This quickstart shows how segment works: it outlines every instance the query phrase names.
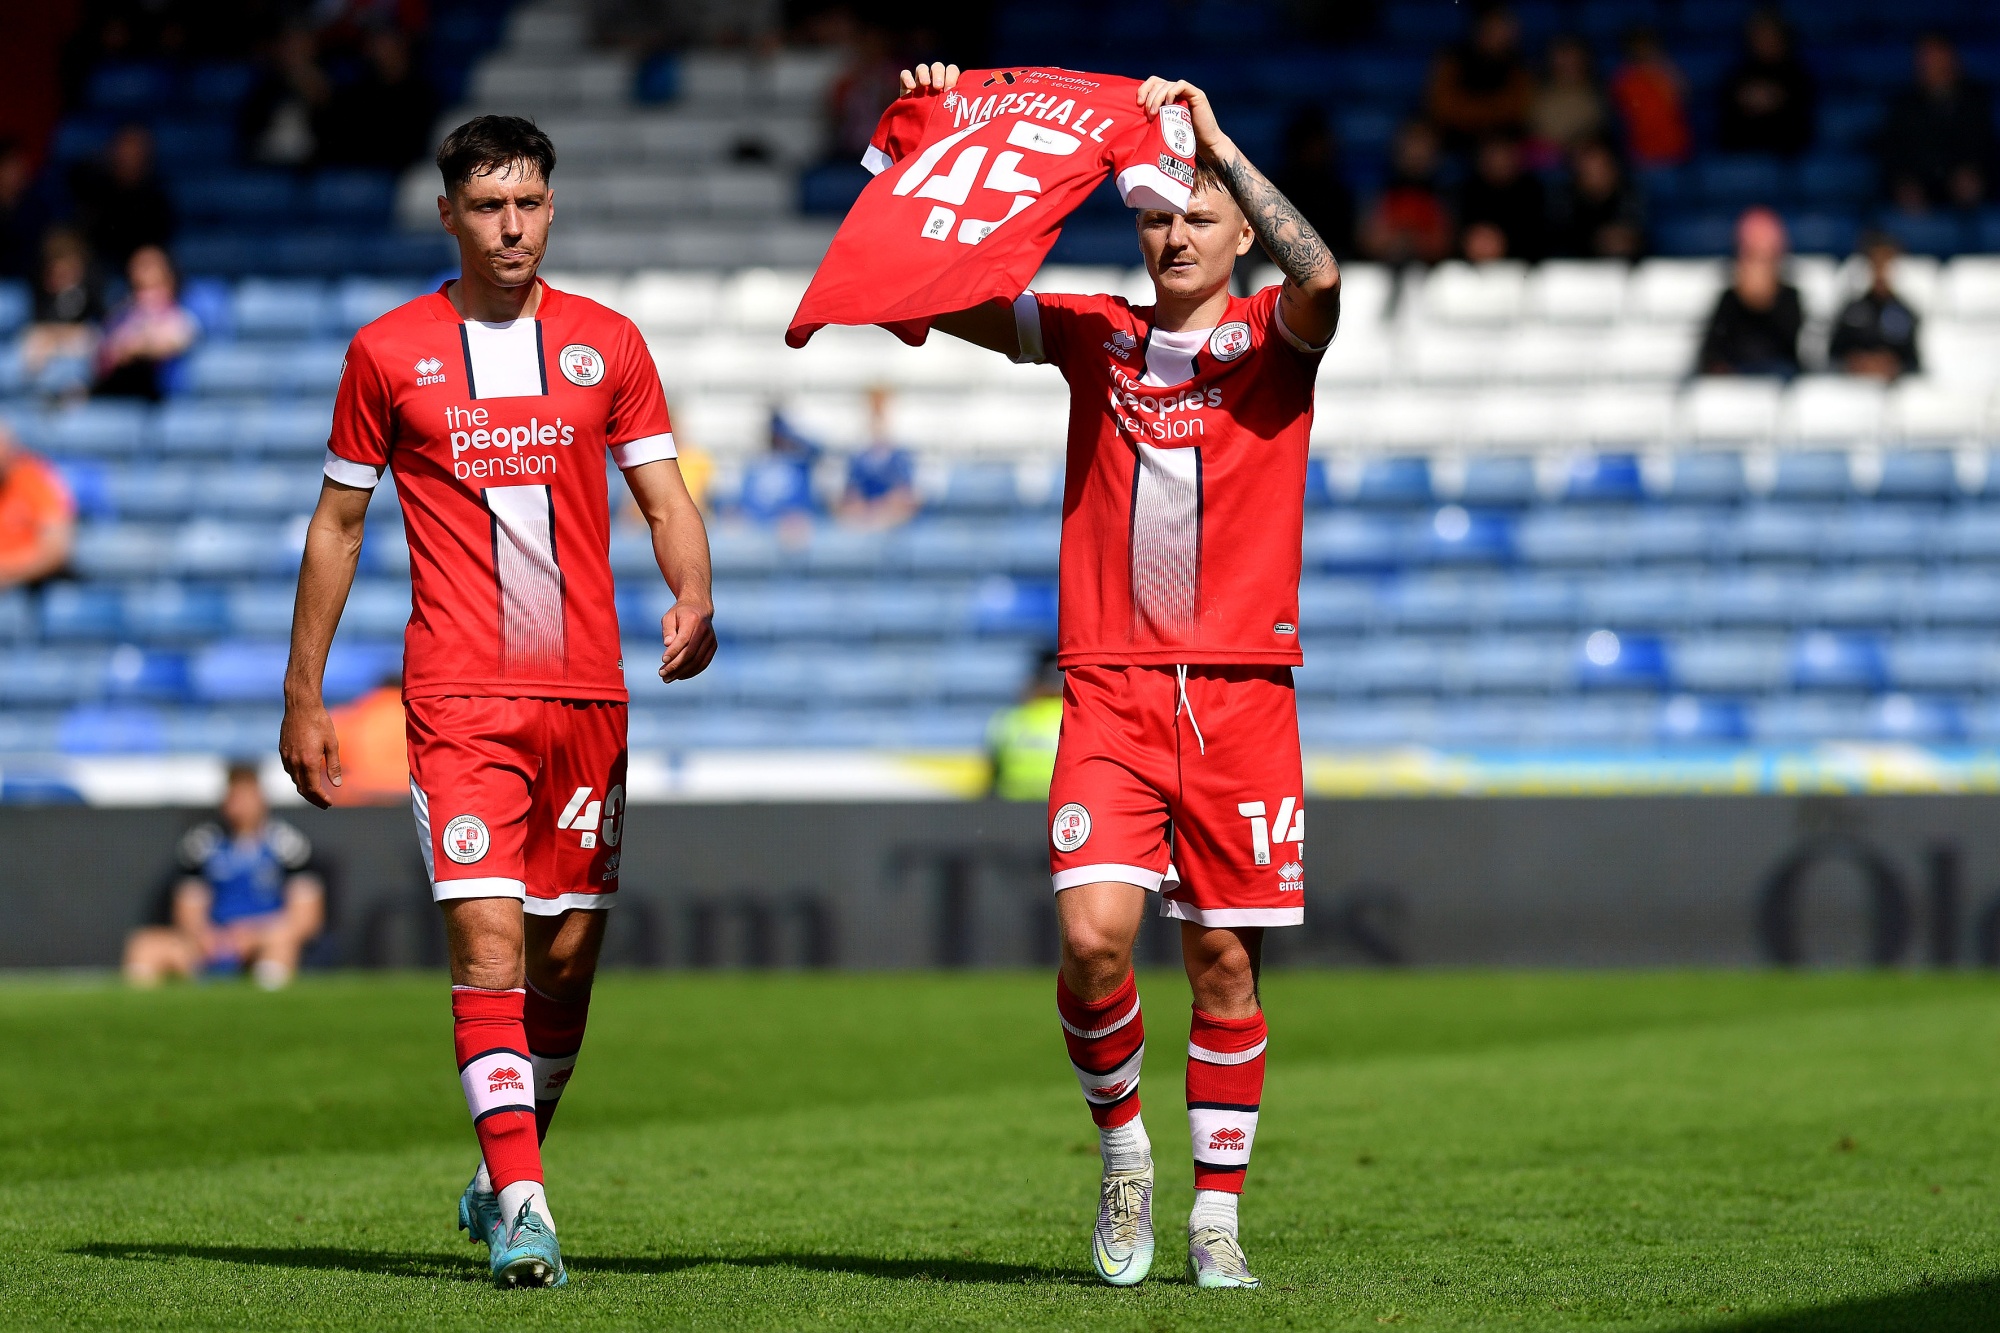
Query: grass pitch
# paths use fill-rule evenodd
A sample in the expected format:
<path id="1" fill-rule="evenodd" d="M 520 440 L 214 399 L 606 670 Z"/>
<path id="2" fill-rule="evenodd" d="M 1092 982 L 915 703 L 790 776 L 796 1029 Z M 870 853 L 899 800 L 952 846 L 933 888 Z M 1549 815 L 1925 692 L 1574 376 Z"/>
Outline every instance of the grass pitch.
<path id="1" fill-rule="evenodd" d="M 1028 1327 L 1090 1329 L 1717 1329 L 1751 1333 L 2000 1329 L 2000 984 L 1983 977 L 1690 975 L 1292 974 L 1268 978 L 1271 1071 L 1243 1221 L 1264 1291 L 1197 1293 L 1180 1274 L 1190 1175 L 1179 1099 L 1187 990 L 1176 974 L 1143 977 L 1152 1058 L 1143 1092 L 1160 1167 L 1161 1260 L 1145 1288 L 1113 1292 L 1090 1280 L 1086 1250 L 1097 1170 L 1093 1135 L 1062 1053 L 1047 976 L 1004 976 L 605 976 L 582 1061 L 548 1149 L 551 1195 L 574 1280 L 564 1292 L 494 1292 L 478 1252 L 454 1232 L 454 1205 L 475 1154 L 450 1059 L 448 1001 L 442 977 L 318 978 L 274 998 L 232 984 L 135 995 L 97 984 L 0 983 L 0 1326 L 19 1327 L 470 1329 Z"/>

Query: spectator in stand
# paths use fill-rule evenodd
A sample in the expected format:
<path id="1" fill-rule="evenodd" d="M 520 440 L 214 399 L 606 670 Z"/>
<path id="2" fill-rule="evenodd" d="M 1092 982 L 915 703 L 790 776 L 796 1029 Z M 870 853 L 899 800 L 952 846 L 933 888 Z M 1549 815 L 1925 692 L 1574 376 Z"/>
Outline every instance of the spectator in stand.
<path id="1" fill-rule="evenodd" d="M 144 246 L 134 252 L 127 266 L 130 293 L 109 315 L 98 343 L 96 380 L 93 390 L 97 395 L 159 401 L 164 395 L 163 375 L 170 366 L 191 349 L 200 329 L 193 315 L 179 302 L 176 276 L 167 254 L 157 246 Z"/>
<path id="2" fill-rule="evenodd" d="M 283 33 L 260 58 L 261 74 L 239 109 L 237 127 L 241 151 L 250 161 L 271 166 L 304 166 L 318 153 L 317 123 L 332 94 L 332 84 L 319 64 L 316 37 L 308 28 L 292 28 Z"/>
<path id="3" fill-rule="evenodd" d="M 25 279 L 32 277 L 36 270 L 41 238 L 49 223 L 49 213 L 41 192 L 36 187 L 33 159 L 24 146 L 16 139 L 0 138 L 0 278 Z"/>
<path id="4" fill-rule="evenodd" d="M 1342 176 L 1338 141 L 1318 106 L 1301 107 L 1286 125 L 1284 140 L 1284 154 L 1272 181 L 1314 227 L 1336 256 L 1354 254 L 1355 206 L 1353 195 Z"/>
<path id="5" fill-rule="evenodd" d="M 1402 126 L 1393 145 L 1390 178 L 1365 219 L 1360 240 L 1363 251 L 1373 260 L 1390 264 L 1434 263 L 1449 255 L 1453 242 L 1453 225 L 1437 183 L 1439 146 L 1435 132 L 1425 122 L 1413 121 Z"/>
<path id="6" fill-rule="evenodd" d="M 914 517 L 920 506 L 914 483 L 914 460 L 909 451 L 895 444 L 890 431 L 888 416 L 893 393 L 885 386 L 875 385 L 868 390 L 869 422 L 869 444 L 849 459 L 844 492 L 838 506 L 839 518 L 861 527 L 884 528 L 897 527 Z"/>
<path id="7" fill-rule="evenodd" d="M 36 584 L 60 572 L 69 560 L 75 533 L 75 503 L 60 473 L 46 461 L 25 449 L 4 422 L 0 422 L 0 588 Z"/>
<path id="8" fill-rule="evenodd" d="M 175 228 L 174 206 L 154 170 L 152 137 L 143 126 L 128 125 L 115 132 L 101 162 L 84 164 L 72 175 L 71 190 L 76 202 L 77 222 L 100 261 L 121 270 L 136 250 L 145 245 L 165 246 L 171 239 Z"/>
<path id="9" fill-rule="evenodd" d="M 366 38 L 367 70 L 361 77 L 332 89 L 315 131 L 319 162 L 328 165 L 398 170 L 423 155 L 429 146 L 432 125 L 438 110 L 437 97 L 429 84 L 414 67 L 407 39 L 400 31 L 385 28 Z"/>
<path id="10" fill-rule="evenodd" d="M 1602 136 L 1607 126 L 1608 115 L 1603 97 L 1596 85 L 1589 48 L 1578 38 L 1563 35 L 1550 43 L 1545 76 L 1538 88 L 1529 115 L 1529 154 L 1535 167 L 1544 168 L 1559 164 L 1578 143 Z"/>
<path id="11" fill-rule="evenodd" d="M 1799 340 L 1804 322 L 1799 291 L 1784 281 L 1782 270 L 1788 248 L 1788 236 L 1782 221 L 1769 209 L 1758 207 L 1746 211 L 1738 221 L 1734 282 L 1721 295 L 1707 325 L 1698 357 L 1698 374 L 1794 377 L 1800 371 Z"/>
<path id="12" fill-rule="evenodd" d="M 1435 63 L 1429 84 L 1428 103 L 1431 119 L 1455 150 L 1492 136 L 1518 134 L 1524 130 L 1535 93 L 1534 79 L 1520 52 L 1518 22 L 1504 6 L 1492 5 L 1478 13 L 1468 39 L 1446 50 Z"/>
<path id="13" fill-rule="evenodd" d="M 40 272 L 34 292 L 32 321 L 22 341 L 23 368 L 31 384 L 43 393 L 57 394 L 80 389 L 86 383 L 104 307 L 88 247 L 75 231 L 58 227 L 44 237 Z"/>
<path id="14" fill-rule="evenodd" d="M 1645 208 L 1639 187 L 1628 178 L 1615 152 L 1603 139 L 1591 139 L 1578 144 L 1571 153 L 1568 178 L 1554 205 L 1554 252 L 1567 257 L 1635 259 L 1645 251 Z"/>
<path id="15" fill-rule="evenodd" d="M 1473 172 L 1460 190 L 1461 247 L 1466 258 L 1478 264 L 1507 258 L 1531 261 L 1542 259 L 1547 249 L 1547 204 L 1541 181 L 1525 170 L 1519 143 L 1509 137 L 1496 136 L 1481 142 L 1475 157 Z"/>
<path id="16" fill-rule="evenodd" d="M 1881 138 L 1884 177 L 1892 200 L 1906 213 L 1921 213 L 1934 206 L 1973 208 L 1987 196 L 1995 163 L 1995 136 L 1990 89 L 1963 76 L 1955 48 L 1944 35 L 1930 34 L 1920 38 L 1915 47 L 1915 82 L 1894 98 Z"/>
<path id="17" fill-rule="evenodd" d="M 340 741 L 341 783 L 327 792 L 336 806 L 396 804 L 409 800 L 410 782 L 407 749 L 407 722 L 402 696 L 400 669 L 391 669 L 374 689 L 331 711 Z"/>
<path id="18" fill-rule="evenodd" d="M 1834 365 L 1849 374 L 1891 381 L 1921 369 L 1917 341 L 1919 317 L 1893 289 L 1891 276 L 1900 249 L 1894 238 L 1883 232 L 1870 232 L 1863 236 L 1860 248 L 1870 267 L 1870 286 L 1843 308 L 1835 323 L 1828 354 Z"/>
<path id="19" fill-rule="evenodd" d="M 738 506 L 746 517 L 778 524 L 782 532 L 793 537 L 802 536 L 817 508 L 813 492 L 813 471 L 822 451 L 817 444 L 795 430 L 774 405 L 770 414 L 768 450 L 764 457 L 745 469 Z"/>
<path id="20" fill-rule="evenodd" d="M 1790 30 L 1775 9 L 1757 11 L 1746 22 L 1744 55 L 1723 81 L 1717 142 L 1724 151 L 1796 156 L 1809 147 L 1815 134 L 1816 91 L 1813 77 L 1795 51 Z"/>
<path id="21" fill-rule="evenodd" d="M 1634 165 L 1641 168 L 1675 166 L 1689 159 L 1692 139 L 1686 112 L 1686 82 L 1653 31 L 1642 28 L 1633 30 L 1625 40 L 1626 61 L 1612 79 L 1610 95 L 1623 124 L 1628 155 Z"/>
<path id="22" fill-rule="evenodd" d="M 198 825 L 183 837 L 178 848 L 178 876 L 171 893 L 170 925 L 142 927 L 129 937 L 124 960 L 125 977 L 134 986 L 152 986 L 169 977 L 191 978 L 204 973 L 251 973 L 260 987 L 269 990 L 285 987 L 295 975 L 303 949 L 325 926 L 325 889 L 306 836 L 290 825 L 272 818 L 254 764 L 231 765 L 217 819 Z"/>

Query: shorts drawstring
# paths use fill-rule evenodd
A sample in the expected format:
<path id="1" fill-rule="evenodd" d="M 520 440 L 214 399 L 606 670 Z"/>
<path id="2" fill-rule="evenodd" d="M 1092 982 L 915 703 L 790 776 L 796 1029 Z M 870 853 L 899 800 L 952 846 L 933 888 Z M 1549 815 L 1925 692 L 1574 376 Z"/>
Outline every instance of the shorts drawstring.
<path id="1" fill-rule="evenodd" d="M 1186 683 L 1188 667 L 1184 665 L 1176 665 L 1175 669 L 1177 678 L 1178 696 L 1175 716 L 1177 720 L 1182 711 L 1186 711 L 1191 726 L 1197 739 L 1199 753 L 1205 757 L 1205 743 L 1186 690 Z"/>

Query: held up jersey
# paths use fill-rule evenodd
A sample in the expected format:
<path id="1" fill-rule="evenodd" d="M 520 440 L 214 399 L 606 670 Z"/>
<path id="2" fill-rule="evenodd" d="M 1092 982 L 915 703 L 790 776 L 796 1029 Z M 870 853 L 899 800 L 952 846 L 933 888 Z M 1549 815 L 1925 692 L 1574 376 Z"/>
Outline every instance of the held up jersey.
<path id="1" fill-rule="evenodd" d="M 799 348 L 825 324 L 881 324 L 909 344 L 921 345 L 935 316 L 1014 296 L 1024 290 L 1059 234 L 1062 221 L 1110 172 L 1129 207 L 1184 212 L 1195 177 L 1195 136 L 1187 108 L 1174 103 L 1148 118 L 1137 102 L 1138 80 L 1050 68 L 966 72 L 951 91 L 899 99 L 884 113 L 863 162 L 876 175 L 843 221 L 788 330 L 786 341 Z"/>
<path id="2" fill-rule="evenodd" d="M 1282 323 L 1277 286 L 1231 301 L 1220 325 L 1172 333 L 1152 328 L 1153 310 L 1108 295 L 1023 295 L 1014 304 L 1023 358 L 1060 368 L 1071 390 L 1060 564 L 1059 665 L 1295 664 L 1302 662 L 1297 630 L 1305 484 L 1315 376 L 1322 352 L 1295 337 Z"/>
<path id="3" fill-rule="evenodd" d="M 525 696 L 622 701 L 626 698 L 608 554 L 609 523 L 604 450 L 624 469 L 676 456 L 664 396 L 652 357 L 632 322 L 593 301 L 544 286 L 536 316 L 495 325 L 461 318 L 441 287 L 360 329 L 350 346 L 338 393 L 324 472 L 342 484 L 372 488 L 386 465 L 394 472 L 410 550 L 413 608 L 405 639 L 404 696 Z"/>

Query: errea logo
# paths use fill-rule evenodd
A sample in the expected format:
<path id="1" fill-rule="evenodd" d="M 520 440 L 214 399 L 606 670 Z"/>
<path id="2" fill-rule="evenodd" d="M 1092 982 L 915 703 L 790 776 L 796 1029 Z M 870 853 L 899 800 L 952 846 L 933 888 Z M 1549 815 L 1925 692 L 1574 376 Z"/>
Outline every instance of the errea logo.
<path id="1" fill-rule="evenodd" d="M 415 363 L 416 385 L 421 386 L 443 383 L 447 377 L 442 373 L 443 362 L 433 357 L 425 357 Z"/>

